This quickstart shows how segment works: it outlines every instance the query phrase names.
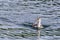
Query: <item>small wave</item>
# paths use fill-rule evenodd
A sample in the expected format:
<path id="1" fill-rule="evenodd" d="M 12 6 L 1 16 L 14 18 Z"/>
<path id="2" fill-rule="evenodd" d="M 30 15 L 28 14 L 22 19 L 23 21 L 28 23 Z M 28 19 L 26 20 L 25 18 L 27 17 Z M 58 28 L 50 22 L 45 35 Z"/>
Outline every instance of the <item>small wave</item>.
<path id="1" fill-rule="evenodd" d="M 13 22 L 6 18 L 2 17 L 0 17 L 0 20 L 7 22 L 13 23 Z"/>

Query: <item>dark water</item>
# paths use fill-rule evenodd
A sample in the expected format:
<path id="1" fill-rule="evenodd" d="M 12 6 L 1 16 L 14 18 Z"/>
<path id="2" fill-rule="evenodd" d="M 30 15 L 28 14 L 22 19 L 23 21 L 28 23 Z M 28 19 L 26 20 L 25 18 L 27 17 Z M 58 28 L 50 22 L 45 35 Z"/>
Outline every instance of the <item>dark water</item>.
<path id="1" fill-rule="evenodd" d="M 60 40 L 60 0 L 37 0 L 39 1 L 35 0 L 34 1 L 32 0 L 28 1 L 30 0 L 0 0 L 0 40 Z M 50 26 L 44 29 L 40 30 L 36 30 L 30 27 L 31 26 L 25 26 L 21 24 L 23 24 L 27 22 L 27 23 L 34 23 L 36 18 L 38 17 L 41 17 L 42 21 L 42 25 L 46 25 L 46 26 L 50 25 Z M 26 24 L 28 25 L 30 24 Z M 41 33 L 41 37 L 40 35 Z"/>

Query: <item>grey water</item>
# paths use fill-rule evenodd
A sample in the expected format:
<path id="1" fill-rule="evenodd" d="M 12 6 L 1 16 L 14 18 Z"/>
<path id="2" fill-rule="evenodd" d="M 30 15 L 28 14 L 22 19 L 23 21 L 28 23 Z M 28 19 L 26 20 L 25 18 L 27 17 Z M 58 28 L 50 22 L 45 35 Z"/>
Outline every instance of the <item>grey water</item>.
<path id="1" fill-rule="evenodd" d="M 0 40 L 60 40 L 60 0 L 0 0 Z M 21 24 L 27 23 L 34 23 L 37 17 L 41 17 L 42 23 L 42 25 L 46 25 L 46 26 L 50 25 L 50 26 L 44 29 L 38 30 L 35 29 L 30 27 L 31 26 L 25 26 Z M 26 24 L 28 25 L 30 24 Z"/>

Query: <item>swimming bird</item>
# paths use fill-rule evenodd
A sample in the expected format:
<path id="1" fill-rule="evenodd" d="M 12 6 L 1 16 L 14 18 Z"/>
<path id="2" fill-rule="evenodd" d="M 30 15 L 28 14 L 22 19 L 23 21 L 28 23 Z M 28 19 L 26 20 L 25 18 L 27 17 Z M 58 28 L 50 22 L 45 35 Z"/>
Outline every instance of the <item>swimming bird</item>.
<path id="1" fill-rule="evenodd" d="M 43 27 L 41 23 L 41 18 L 39 16 L 36 20 L 36 22 L 31 26 L 37 28 L 38 29 L 42 29 Z"/>
<path id="2" fill-rule="evenodd" d="M 39 16 L 34 23 L 28 22 L 23 23 L 22 25 L 28 27 L 32 27 L 30 28 L 37 29 L 38 30 L 39 28 L 39 30 L 42 29 L 43 29 L 50 26 L 51 25 L 42 25 L 41 20 L 41 18 Z"/>

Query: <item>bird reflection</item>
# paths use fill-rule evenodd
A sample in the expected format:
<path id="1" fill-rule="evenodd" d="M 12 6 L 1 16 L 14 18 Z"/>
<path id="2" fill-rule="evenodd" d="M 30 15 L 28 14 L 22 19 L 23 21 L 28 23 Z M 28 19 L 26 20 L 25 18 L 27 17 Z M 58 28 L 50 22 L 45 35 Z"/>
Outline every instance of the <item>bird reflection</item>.
<path id="1" fill-rule="evenodd" d="M 41 30 L 37 30 L 36 33 L 37 36 L 32 36 L 34 37 L 30 40 L 41 40 L 40 37 L 41 39 L 41 34 L 40 36 L 41 32 L 40 34 Z"/>
<path id="2" fill-rule="evenodd" d="M 40 40 L 41 36 L 40 33 L 41 35 L 41 30 L 37 30 L 37 39 L 35 40 Z"/>

